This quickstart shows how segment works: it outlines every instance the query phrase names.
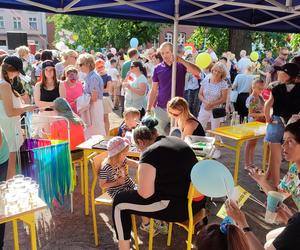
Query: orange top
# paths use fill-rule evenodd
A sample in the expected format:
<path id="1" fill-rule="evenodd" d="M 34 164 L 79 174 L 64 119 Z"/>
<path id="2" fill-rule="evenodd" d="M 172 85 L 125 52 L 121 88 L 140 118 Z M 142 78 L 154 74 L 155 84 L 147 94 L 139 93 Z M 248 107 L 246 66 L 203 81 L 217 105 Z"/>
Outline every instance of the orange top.
<path id="1" fill-rule="evenodd" d="M 79 124 L 69 123 L 70 125 L 70 150 L 77 150 L 76 146 L 80 144 L 85 141 L 84 131 L 84 127 L 83 126 Z M 51 125 L 51 139 L 56 140 L 66 140 L 68 139 L 68 135 L 67 124 L 65 121 L 57 121 L 52 124 Z"/>

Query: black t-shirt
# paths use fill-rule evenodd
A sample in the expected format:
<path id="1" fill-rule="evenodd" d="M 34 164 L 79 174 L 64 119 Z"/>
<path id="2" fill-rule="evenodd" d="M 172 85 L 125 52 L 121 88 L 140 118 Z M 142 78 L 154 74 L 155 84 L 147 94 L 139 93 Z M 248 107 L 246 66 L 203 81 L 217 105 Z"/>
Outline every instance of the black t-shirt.
<path id="1" fill-rule="evenodd" d="M 280 116 L 284 118 L 286 122 L 290 119 L 293 114 L 298 114 L 300 111 L 300 84 L 296 84 L 293 89 L 289 92 L 288 93 L 286 84 L 279 84 L 272 89 L 272 94 L 274 99 L 273 110 L 273 115 Z"/>
<path id="2" fill-rule="evenodd" d="M 142 155 L 140 161 L 142 163 L 146 163 L 152 165 L 156 169 L 155 188 L 154 196 L 161 199 L 176 200 L 182 200 L 182 202 L 187 202 L 188 191 L 191 179 L 190 177 L 191 169 L 197 162 L 196 156 L 190 147 L 183 141 L 177 137 L 169 136 L 165 137 L 161 136 L 157 138 L 156 142 L 149 147 Z"/>
<path id="3" fill-rule="evenodd" d="M 279 234 L 273 242 L 273 246 L 274 246 L 276 250 L 293 250 L 300 249 L 300 213 L 298 212 L 290 219 L 286 227 L 283 231 L 283 232 Z"/>

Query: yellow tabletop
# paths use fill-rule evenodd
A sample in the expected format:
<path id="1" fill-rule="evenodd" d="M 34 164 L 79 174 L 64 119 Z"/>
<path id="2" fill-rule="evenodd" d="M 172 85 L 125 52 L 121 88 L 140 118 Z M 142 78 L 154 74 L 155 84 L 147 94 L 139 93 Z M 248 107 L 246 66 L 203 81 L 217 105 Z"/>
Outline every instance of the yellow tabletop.
<path id="1" fill-rule="evenodd" d="M 17 220 L 20 220 L 24 222 L 29 226 L 30 230 L 31 244 L 31 248 L 32 250 L 36 250 L 37 248 L 36 231 L 35 222 L 35 218 L 34 213 L 43 209 L 47 208 L 47 206 L 45 202 L 43 202 L 39 197 L 38 200 L 37 205 L 29 210 L 25 211 L 19 212 L 15 214 L 4 216 L 6 215 L 0 216 L 0 224 L 10 222 L 12 222 L 13 226 L 14 250 L 19 250 L 18 228 L 17 224 Z"/>
<path id="2" fill-rule="evenodd" d="M 215 144 L 227 148 L 236 152 L 236 155 L 234 171 L 234 182 L 237 186 L 238 178 L 239 164 L 241 147 L 244 142 L 250 140 L 262 138 L 265 136 L 266 130 L 266 124 L 259 122 L 251 122 L 247 123 L 234 126 L 226 126 L 217 128 L 214 130 L 207 130 L 207 132 L 215 136 L 219 136 L 233 140 L 237 143 L 233 146 L 223 142 L 215 142 Z M 262 166 L 263 164 L 263 170 L 265 170 L 267 149 L 267 145 L 264 141 L 264 150 L 263 161 Z"/>

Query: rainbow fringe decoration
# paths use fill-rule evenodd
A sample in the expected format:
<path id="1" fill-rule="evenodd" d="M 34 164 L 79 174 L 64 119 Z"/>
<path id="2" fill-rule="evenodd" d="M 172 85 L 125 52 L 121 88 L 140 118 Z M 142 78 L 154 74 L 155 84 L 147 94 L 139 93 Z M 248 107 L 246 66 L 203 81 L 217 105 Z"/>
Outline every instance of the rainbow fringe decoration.
<path id="1" fill-rule="evenodd" d="M 21 149 L 23 157 L 21 155 L 22 163 L 22 171 L 24 175 L 33 177 L 40 186 L 40 197 L 46 202 L 49 207 L 52 207 L 54 198 L 59 204 L 64 205 L 64 196 L 70 194 L 73 190 L 73 169 L 71 163 L 71 157 L 69 147 L 69 143 L 66 141 L 53 140 L 37 139 L 26 139 L 26 140 Z"/>

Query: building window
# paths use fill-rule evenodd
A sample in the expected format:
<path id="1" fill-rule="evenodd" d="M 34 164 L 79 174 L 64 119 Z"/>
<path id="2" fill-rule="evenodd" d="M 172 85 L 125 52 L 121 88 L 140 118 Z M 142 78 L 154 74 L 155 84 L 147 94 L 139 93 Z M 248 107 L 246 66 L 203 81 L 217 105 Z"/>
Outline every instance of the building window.
<path id="1" fill-rule="evenodd" d="M 29 17 L 29 25 L 31 30 L 37 30 L 37 18 L 35 17 Z"/>
<path id="2" fill-rule="evenodd" d="M 0 16 L 0 28 L 4 28 L 4 17 L 2 16 Z"/>
<path id="3" fill-rule="evenodd" d="M 15 30 L 21 30 L 21 18 L 19 17 L 14 17 L 13 20 L 13 25 Z"/>
<path id="4" fill-rule="evenodd" d="M 179 32 L 178 37 L 178 43 L 181 44 L 185 44 L 186 40 L 186 33 L 182 32 Z"/>
<path id="5" fill-rule="evenodd" d="M 0 46 L 6 46 L 6 40 L 0 40 Z"/>
<path id="6" fill-rule="evenodd" d="M 173 34 L 170 32 L 166 32 L 165 35 L 165 42 L 169 42 L 172 43 L 173 38 Z"/>

